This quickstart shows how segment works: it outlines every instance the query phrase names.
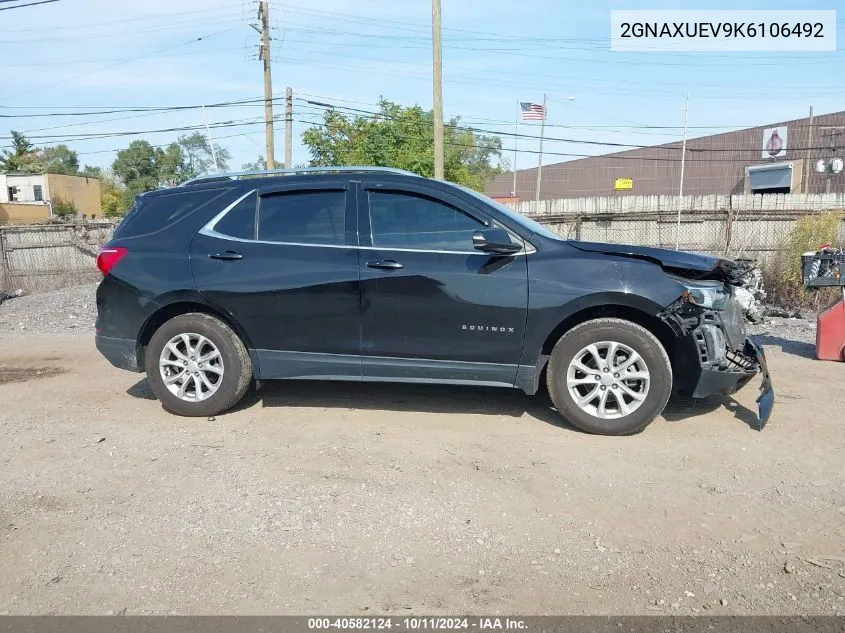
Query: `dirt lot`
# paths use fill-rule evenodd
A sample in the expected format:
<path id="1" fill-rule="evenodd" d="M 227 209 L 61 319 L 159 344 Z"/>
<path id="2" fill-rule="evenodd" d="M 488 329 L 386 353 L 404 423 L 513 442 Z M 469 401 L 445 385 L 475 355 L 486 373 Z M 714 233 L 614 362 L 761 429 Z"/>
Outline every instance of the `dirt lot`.
<path id="1" fill-rule="evenodd" d="M 811 360 L 807 326 L 800 323 L 758 330 L 770 359 L 778 397 L 772 420 L 762 434 L 751 427 L 757 380 L 733 399 L 697 403 L 673 401 L 662 419 L 634 438 L 586 436 L 560 423 L 546 400 L 507 390 L 412 386 L 297 383 L 268 384 L 235 412 L 209 420 L 170 417 L 153 399 L 142 376 L 115 370 L 94 351 L 88 317 L 92 308 L 89 289 L 74 296 L 75 319 L 64 318 L 60 299 L 20 298 L 0 308 L 0 613 L 361 614 L 386 613 L 845 614 L 845 365 Z M 26 312 L 52 300 L 58 315 L 30 319 Z"/>

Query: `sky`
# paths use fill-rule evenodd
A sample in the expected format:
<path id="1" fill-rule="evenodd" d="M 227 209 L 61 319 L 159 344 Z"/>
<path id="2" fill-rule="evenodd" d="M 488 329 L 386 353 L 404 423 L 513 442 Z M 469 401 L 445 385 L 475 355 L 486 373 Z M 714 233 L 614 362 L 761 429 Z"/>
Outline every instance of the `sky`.
<path id="1" fill-rule="evenodd" d="M 512 135 L 518 101 L 549 102 L 544 164 L 620 149 L 595 143 L 657 144 L 681 139 L 685 96 L 689 94 L 689 137 L 803 117 L 812 104 L 816 114 L 845 110 L 845 10 L 837 16 L 839 51 L 827 53 L 687 53 L 610 52 L 610 9 L 836 9 L 838 2 L 827 0 L 700 2 L 677 0 L 576 2 L 572 0 L 442 0 L 444 114 L 480 129 Z M 264 153 L 262 65 L 257 57 L 259 36 L 248 24 L 256 22 L 256 0 L 60 0 L 0 13 L 0 148 L 9 144 L 9 129 L 23 131 L 39 146 L 64 142 L 77 151 L 82 164 L 109 167 L 117 151 L 138 138 L 163 146 L 185 133 L 171 128 L 203 126 L 206 115 L 213 139 L 231 152 L 234 169 Z M 283 97 L 287 86 L 295 94 L 293 163 L 304 164 L 310 158 L 299 137 L 325 110 L 307 100 L 370 112 L 380 98 L 431 109 L 431 0 L 271 0 L 274 96 Z M 517 141 L 517 168 L 536 166 L 538 140 L 530 138 Z M 284 125 L 276 124 L 276 161 L 284 158 Z M 504 158 L 513 163 L 514 137 L 503 136 Z M 210 107 L 134 112 L 133 108 L 203 105 Z M 520 124 L 519 134 L 539 135 L 539 123 Z M 283 101 L 278 101 L 274 113 L 283 116 Z"/>

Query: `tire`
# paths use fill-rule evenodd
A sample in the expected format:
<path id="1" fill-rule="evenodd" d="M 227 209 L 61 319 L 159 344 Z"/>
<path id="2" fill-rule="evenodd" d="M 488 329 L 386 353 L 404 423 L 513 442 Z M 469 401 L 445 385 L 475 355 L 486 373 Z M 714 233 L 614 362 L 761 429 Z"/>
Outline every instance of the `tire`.
<path id="1" fill-rule="evenodd" d="M 601 318 L 582 323 L 565 333 L 554 347 L 548 364 L 547 383 L 549 394 L 559 414 L 572 425 L 589 433 L 608 435 L 628 435 L 640 432 L 664 410 L 672 390 L 672 371 L 669 358 L 661 343 L 650 331 L 632 322 L 616 318 Z M 613 372 L 611 368 L 619 368 L 621 372 Z M 612 351 L 612 363 L 607 362 Z M 634 358 L 633 351 L 640 357 Z"/>
<path id="2" fill-rule="evenodd" d="M 161 325 L 151 338 L 146 350 L 145 369 L 150 387 L 165 409 L 172 413 L 183 416 L 211 416 L 226 411 L 240 401 L 246 392 L 253 377 L 250 357 L 242 341 L 225 323 L 213 316 L 201 313 L 189 313 L 175 317 Z M 199 388 L 200 398 L 195 397 Z"/>

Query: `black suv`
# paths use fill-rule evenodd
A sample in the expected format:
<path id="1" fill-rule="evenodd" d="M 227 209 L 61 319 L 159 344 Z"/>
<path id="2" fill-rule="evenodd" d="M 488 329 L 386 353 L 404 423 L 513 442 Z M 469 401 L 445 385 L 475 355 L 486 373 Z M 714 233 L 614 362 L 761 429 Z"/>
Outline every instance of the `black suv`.
<path id="1" fill-rule="evenodd" d="M 115 367 L 146 373 L 152 390 L 168 411 L 187 416 L 207 416 L 225 411 L 241 399 L 253 379 L 300 379 L 419 382 L 515 387 L 533 395 L 545 384 L 558 411 L 572 425 L 593 433 L 627 435 L 644 429 L 663 409 L 673 389 L 696 397 L 736 391 L 761 370 L 760 423 L 767 421 L 774 398 L 762 350 L 745 336 L 741 310 L 731 290 L 744 271 L 738 263 L 686 252 L 566 240 L 537 223 L 470 189 L 397 170 L 365 167 L 312 169 L 216 175 L 140 196 L 97 259 L 104 277 L 97 291 L 96 347 Z"/>

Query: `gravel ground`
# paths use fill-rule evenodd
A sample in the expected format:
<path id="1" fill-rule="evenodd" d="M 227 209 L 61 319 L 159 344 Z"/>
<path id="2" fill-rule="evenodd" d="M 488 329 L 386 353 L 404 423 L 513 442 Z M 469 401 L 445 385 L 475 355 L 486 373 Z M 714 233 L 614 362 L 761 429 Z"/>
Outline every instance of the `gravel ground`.
<path id="1" fill-rule="evenodd" d="M 0 614 L 377 614 L 468 613 L 583 614 L 845 614 L 845 420 L 837 413 L 845 406 L 845 365 L 807 358 L 812 323 L 785 319 L 753 329 L 766 348 L 778 397 L 772 418 L 763 433 L 753 430 L 757 380 L 733 397 L 698 401 L 673 400 L 661 418 L 636 437 L 610 438 L 583 435 L 560 421 L 544 397 L 529 397 L 515 390 L 430 386 L 300 382 L 268 383 L 231 412 L 211 419 L 176 418 L 162 410 L 142 376 L 113 369 L 91 345 L 92 286 L 12 300 L 0 307 L 0 337 L 14 341 L 0 351 Z M 70 312 L 80 324 L 68 329 Z"/>
<path id="2" fill-rule="evenodd" d="M 56 334 L 90 336 L 93 331 L 96 314 L 96 306 L 95 295 L 97 284 L 86 284 L 33 295 L 27 295 L 9 300 L 0 305 L 0 336 L 5 338 L 15 336 L 52 335 Z"/>
<path id="3" fill-rule="evenodd" d="M 753 325 L 748 323 L 747 328 L 748 332 L 756 342 L 766 347 L 773 346 L 787 353 L 810 358 L 815 358 L 816 320 L 815 315 L 802 318 L 769 317 L 765 323 Z"/>

